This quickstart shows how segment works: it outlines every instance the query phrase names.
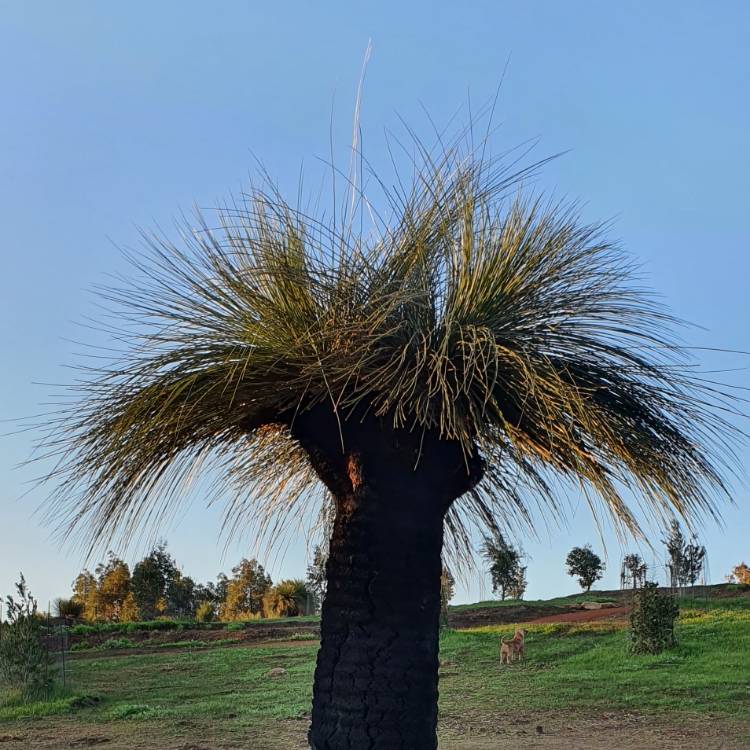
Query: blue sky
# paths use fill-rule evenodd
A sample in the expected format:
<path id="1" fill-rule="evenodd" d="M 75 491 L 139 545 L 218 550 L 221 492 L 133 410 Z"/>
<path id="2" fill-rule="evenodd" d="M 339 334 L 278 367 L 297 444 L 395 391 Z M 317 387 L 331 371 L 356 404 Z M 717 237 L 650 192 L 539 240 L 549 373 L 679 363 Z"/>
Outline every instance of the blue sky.
<path id="1" fill-rule="evenodd" d="M 218 3 L 178 2 L 113 4 L 72 2 L 0 3 L 0 220 L 0 419 L 14 419 L 39 413 L 55 387 L 39 384 L 70 382 L 78 340 L 93 339 L 79 324 L 96 312 L 91 286 L 126 267 L 117 248 L 137 245 L 137 227 L 171 226 L 172 218 L 193 205 L 210 206 L 244 186 L 258 156 L 284 189 L 295 190 L 301 162 L 310 176 L 318 175 L 332 133 L 336 158 L 345 160 L 360 64 L 369 39 L 373 46 L 361 112 L 365 149 L 375 167 L 387 165 L 383 129 L 399 130 L 399 115 L 429 136 L 423 108 L 441 125 L 469 99 L 478 104 L 492 97 L 508 63 L 495 119 L 501 126 L 492 141 L 497 152 L 538 137 L 533 157 L 568 152 L 547 166 L 536 187 L 583 201 L 586 219 L 613 219 L 612 232 L 643 265 L 647 279 L 677 315 L 702 326 L 684 334 L 689 345 L 750 351 L 748 281 L 750 277 L 748 203 L 750 92 L 750 6 L 745 2 L 575 3 L 541 2 Z M 42 602 L 65 593 L 82 563 L 80 551 L 58 547 L 35 512 L 45 493 L 26 484 L 36 472 L 12 467 L 30 455 L 34 432 L 0 436 L 0 595 L 8 592 L 21 569 Z M 203 581 L 252 551 L 252 540 L 231 546 L 222 558 L 219 508 L 205 509 L 197 496 L 179 519 L 161 532 L 187 573 Z M 522 542 L 529 555 L 529 597 L 548 596 L 575 589 L 562 567 L 571 546 L 589 541 L 602 549 L 584 503 L 572 496 L 569 526 Z M 702 530 L 714 582 L 742 559 L 748 559 L 747 487 L 737 482 L 732 490 L 738 507 L 726 509 L 724 529 L 711 525 Z M 750 356 L 700 353 L 704 369 L 734 368 L 720 377 L 735 385 L 750 387 Z M 275 578 L 303 573 L 306 546 L 300 541 L 282 558 L 267 561 Z M 616 586 L 621 547 L 607 531 L 608 572 L 601 585 Z M 457 602 L 489 595 L 487 581 L 474 580 L 459 589 Z"/>

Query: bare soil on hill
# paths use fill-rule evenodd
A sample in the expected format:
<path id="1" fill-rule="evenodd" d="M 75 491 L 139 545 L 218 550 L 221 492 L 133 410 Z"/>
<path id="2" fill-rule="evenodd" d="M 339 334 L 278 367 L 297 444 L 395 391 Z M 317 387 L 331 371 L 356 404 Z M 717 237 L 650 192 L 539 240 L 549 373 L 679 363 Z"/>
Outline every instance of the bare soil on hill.
<path id="1" fill-rule="evenodd" d="M 615 607 L 605 608 L 598 610 L 578 610 L 550 615 L 536 618 L 526 621 L 529 624 L 539 624 L 564 622 L 575 623 L 601 621 L 624 620 L 630 612 L 630 607 L 626 606 L 617 606 Z"/>
<path id="2" fill-rule="evenodd" d="M 630 607 L 626 605 L 604 606 L 600 609 L 586 610 L 579 606 L 555 607 L 517 605 L 519 606 L 475 608 L 452 614 L 449 618 L 449 625 L 455 629 L 463 629 L 494 625 L 514 624 L 518 623 L 537 624 L 564 622 L 572 623 L 624 619 L 630 611 Z"/>
<path id="3" fill-rule="evenodd" d="M 592 597 L 611 599 L 616 606 L 612 606 L 597 610 L 583 610 L 580 603 L 566 606 L 520 604 L 516 605 L 479 607 L 450 612 L 449 617 L 450 628 L 461 629 L 519 623 L 539 624 L 561 622 L 584 622 L 625 618 L 629 612 L 630 590 L 591 591 Z M 685 590 L 685 594 L 695 598 L 710 600 L 741 596 L 750 596 L 750 586 L 741 589 L 727 584 L 717 584 L 708 586 L 696 586 Z"/>

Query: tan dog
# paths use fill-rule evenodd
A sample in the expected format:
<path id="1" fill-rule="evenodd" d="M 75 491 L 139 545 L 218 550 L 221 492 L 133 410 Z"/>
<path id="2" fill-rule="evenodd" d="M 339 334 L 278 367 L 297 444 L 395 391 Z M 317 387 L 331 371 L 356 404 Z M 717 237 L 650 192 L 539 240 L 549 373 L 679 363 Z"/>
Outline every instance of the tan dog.
<path id="1" fill-rule="evenodd" d="M 525 637 L 526 631 L 521 628 L 517 628 L 512 639 L 501 638 L 500 647 L 500 656 L 501 664 L 509 664 L 515 660 L 519 660 L 523 657 L 525 649 Z"/>

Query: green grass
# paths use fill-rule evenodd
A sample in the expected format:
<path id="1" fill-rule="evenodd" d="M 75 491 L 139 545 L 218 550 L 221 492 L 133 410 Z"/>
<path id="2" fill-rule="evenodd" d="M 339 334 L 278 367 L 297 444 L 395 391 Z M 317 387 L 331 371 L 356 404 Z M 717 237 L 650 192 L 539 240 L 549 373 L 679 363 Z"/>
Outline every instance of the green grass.
<path id="1" fill-rule="evenodd" d="M 30 702 L 23 699 L 18 691 L 8 690 L 0 692 L 0 723 L 54 716 L 74 714 L 86 708 L 90 708 L 100 703 L 101 697 L 83 692 L 76 692 L 56 686 L 48 699 Z"/>
<path id="2" fill-rule="evenodd" d="M 320 619 L 318 615 L 310 615 L 297 617 L 279 618 L 259 618 L 251 620 L 226 622 L 222 621 L 202 622 L 191 620 L 157 620 L 133 622 L 80 624 L 71 627 L 69 632 L 73 635 L 89 635 L 111 633 L 127 633 L 172 630 L 241 630 L 259 625 L 286 623 L 317 623 Z"/>
<path id="3" fill-rule="evenodd" d="M 514 709 L 552 711 L 622 710 L 648 714 L 709 714 L 728 717 L 746 715 L 750 704 L 750 598 L 717 600 L 703 608 L 701 600 L 682 599 L 683 610 L 677 629 L 678 647 L 657 657 L 628 655 L 628 630 L 621 624 L 609 622 L 544 624 L 528 627 L 526 661 L 508 666 L 498 664 L 498 635 L 512 632 L 512 625 L 444 632 L 441 642 L 440 716 L 447 723 L 488 718 Z M 278 732 L 277 720 L 301 718 L 309 711 L 317 643 L 302 643 L 292 646 L 270 645 L 256 648 L 207 648 L 189 653 L 153 653 L 76 659 L 69 664 L 73 692 L 55 694 L 49 702 L 24 703 L 14 693 L 0 693 L 0 723 L 6 731 L 15 722 L 62 716 L 65 724 L 124 726 L 128 721 L 157 736 L 169 726 L 200 726 L 217 738 L 234 739 L 249 731 Z M 282 678 L 268 678 L 265 673 L 276 666 L 288 670 Z"/>
<path id="4" fill-rule="evenodd" d="M 104 652 L 111 650 L 131 649 L 135 648 L 152 650 L 186 648 L 184 649 L 216 647 L 231 645 L 242 642 L 242 638 L 223 638 L 219 640 L 200 640 L 196 639 L 158 642 L 145 641 L 137 642 L 127 639 L 110 639 L 100 644 L 91 644 L 85 641 L 75 644 L 71 648 L 71 652 Z M 277 639 L 280 640 L 316 640 L 315 636 L 311 634 L 295 634 L 288 639 Z"/>
<path id="5" fill-rule="evenodd" d="M 524 606 L 529 607 L 556 607 L 565 608 L 584 601 L 591 602 L 618 602 L 617 598 L 608 595 L 592 592 L 588 594 L 582 593 L 545 600 L 515 600 L 511 599 L 501 600 L 496 599 L 461 605 L 453 605 L 448 608 L 450 612 L 459 612 L 476 609 L 486 608 Z"/>
<path id="6" fill-rule="evenodd" d="M 314 661 L 317 643 L 292 648 L 284 647 L 222 649 L 218 648 L 190 654 L 154 654 L 85 660 L 73 663 L 72 682 L 77 685 L 85 683 L 87 690 L 105 696 L 105 701 L 97 710 L 107 715 L 122 706 L 144 705 L 158 713 L 159 717 L 172 720 L 197 717 L 211 718 L 231 713 L 239 723 L 250 723 L 262 718 L 268 719 L 293 717 L 309 708 Z M 264 677 L 269 670 L 279 666 L 287 670 L 287 675 L 277 679 Z"/>
<path id="7" fill-rule="evenodd" d="M 738 609 L 714 609 L 707 612 L 686 611 L 677 627 L 678 647 L 657 656 L 632 656 L 627 652 L 628 630 L 609 623 L 559 624 L 528 627 L 527 643 L 528 657 L 522 664 L 503 669 L 497 665 L 497 634 L 511 632 L 508 627 L 491 627 L 470 631 L 445 633 L 440 657 L 450 662 L 441 681 L 441 704 L 450 712 L 504 705 L 521 709 L 618 709 L 648 712 L 679 711 L 735 714 L 746 711 L 750 705 L 750 611 L 741 605 Z"/>

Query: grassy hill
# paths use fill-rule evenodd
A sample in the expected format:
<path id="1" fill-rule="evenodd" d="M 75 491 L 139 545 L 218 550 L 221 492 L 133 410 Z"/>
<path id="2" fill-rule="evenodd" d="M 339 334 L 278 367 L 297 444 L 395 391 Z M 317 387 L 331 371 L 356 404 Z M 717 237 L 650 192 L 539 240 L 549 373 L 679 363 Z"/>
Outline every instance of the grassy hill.
<path id="1" fill-rule="evenodd" d="M 547 724 L 615 711 L 624 716 L 648 717 L 677 726 L 710 718 L 712 727 L 731 726 L 732 736 L 750 738 L 750 724 L 738 719 L 750 710 L 750 596 L 727 596 L 710 600 L 684 598 L 677 631 L 678 647 L 657 657 L 628 655 L 626 622 L 558 623 L 528 626 L 526 661 L 501 667 L 498 657 L 498 634 L 510 632 L 508 625 L 493 625 L 462 631 L 445 631 L 441 643 L 440 725 L 445 747 L 449 738 L 486 737 L 507 730 L 509 717 L 530 716 Z M 9 691 L 0 696 L 0 732 L 4 749 L 63 747 L 34 739 L 76 736 L 112 748 L 193 747 L 189 741 L 201 738 L 200 748 L 239 747 L 278 750 L 303 746 L 317 643 L 303 640 L 257 647 L 192 649 L 189 643 L 178 652 L 112 656 L 104 654 L 71 662 L 72 689 L 48 702 L 23 704 Z M 266 676 L 269 670 L 281 666 L 287 673 L 277 678 Z M 540 604 L 545 608 L 558 606 L 549 601 Z M 462 740 L 457 747 L 475 746 Z"/>

